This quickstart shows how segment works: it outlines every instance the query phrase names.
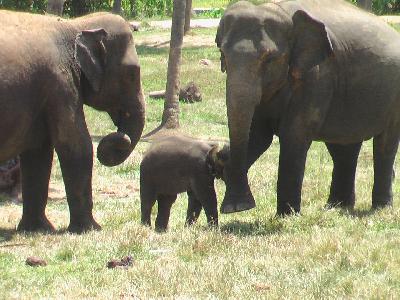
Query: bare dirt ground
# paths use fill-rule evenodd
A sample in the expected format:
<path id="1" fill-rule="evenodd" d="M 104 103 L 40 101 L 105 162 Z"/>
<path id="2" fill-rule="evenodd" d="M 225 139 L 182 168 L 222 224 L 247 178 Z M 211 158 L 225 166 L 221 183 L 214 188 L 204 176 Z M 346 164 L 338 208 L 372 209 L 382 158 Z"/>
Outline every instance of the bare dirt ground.
<path id="1" fill-rule="evenodd" d="M 170 32 L 166 32 L 156 35 L 151 35 L 141 38 L 137 40 L 137 44 L 140 45 L 152 47 L 159 48 L 169 47 L 170 36 Z M 204 35 L 198 35 L 190 33 L 184 37 L 184 46 L 200 47 L 203 46 L 214 46 L 215 44 L 213 36 Z M 220 19 L 192 19 L 191 22 L 191 28 L 217 28 L 219 23 Z M 163 29 L 169 29 L 171 26 L 171 20 L 164 20 L 160 21 L 152 21 L 147 24 L 151 27 Z M 394 24 L 400 24 L 400 16 L 394 16 L 387 15 L 383 16 L 380 16 L 381 19 L 389 23 Z M 140 27 L 142 25 L 138 22 L 131 22 L 131 24 Z"/>
<path id="2" fill-rule="evenodd" d="M 165 48 L 169 47 L 170 39 L 170 31 L 165 31 L 167 32 L 158 33 L 155 35 L 153 34 L 139 37 L 135 39 L 135 44 L 142 46 L 158 48 Z M 190 32 L 185 36 L 184 35 L 183 47 L 206 47 L 215 46 L 215 39 L 214 35 L 210 36 L 211 35 L 206 35 Z"/>

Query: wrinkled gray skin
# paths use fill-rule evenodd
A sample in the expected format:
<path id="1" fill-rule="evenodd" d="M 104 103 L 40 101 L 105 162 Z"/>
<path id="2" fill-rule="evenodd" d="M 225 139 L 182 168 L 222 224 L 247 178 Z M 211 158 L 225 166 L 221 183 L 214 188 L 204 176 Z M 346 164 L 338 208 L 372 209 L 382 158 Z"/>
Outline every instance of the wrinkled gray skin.
<path id="1" fill-rule="evenodd" d="M 69 21 L 53 16 L 44 16 L 4 11 L 0 11 L 1 26 L 0 31 L 0 161 L 4 161 L 20 154 L 22 175 L 23 215 L 17 229 L 22 231 L 55 230 L 45 215 L 48 193 L 48 187 L 54 148 L 59 158 L 70 211 L 69 231 L 76 232 L 100 228 L 92 216 L 92 189 L 91 185 L 93 157 L 91 138 L 88 132 L 83 111 L 83 104 L 108 113 L 119 130 L 103 138 L 98 147 L 98 158 L 104 164 L 109 166 L 119 164 L 127 158 L 140 138 L 144 124 L 144 103 L 141 88 L 139 63 L 129 25 L 121 17 L 110 14 L 95 14 Z"/>
<path id="2" fill-rule="evenodd" d="M 352 208 L 355 202 L 354 183 L 358 155 L 362 141 L 373 138 L 374 166 L 374 183 L 372 195 L 372 204 L 374 208 L 392 205 L 392 169 L 398 145 L 400 129 L 400 36 L 395 30 L 377 18 L 343 1 L 335 0 L 300 0 L 265 4 L 258 6 L 245 2 L 238 2 L 226 10 L 218 29 L 216 42 L 221 51 L 221 69 L 226 72 L 227 109 L 231 150 L 231 165 L 226 167 L 227 176 L 226 180 L 227 188 L 221 211 L 227 213 L 249 209 L 256 205 L 248 184 L 247 170 L 270 145 L 273 135 L 278 135 L 280 144 L 279 170 L 277 188 L 277 213 L 281 215 L 300 211 L 301 191 L 307 152 L 312 141 L 325 141 L 334 163 L 331 186 L 328 205 Z"/>
<path id="3" fill-rule="evenodd" d="M 141 220 L 143 224 L 151 226 L 151 211 L 157 199 L 158 203 L 158 212 L 155 224 L 156 230 L 163 231 L 167 229 L 172 204 L 176 201 L 177 194 L 187 192 L 188 196 L 188 207 L 187 211 L 186 224 L 189 225 L 196 221 L 200 213 L 202 208 L 204 208 L 209 225 L 218 225 L 218 215 L 216 194 L 214 188 L 214 178 L 221 178 L 223 171 L 224 165 L 228 159 L 229 150 L 225 147 L 220 151 L 217 145 L 182 136 L 171 136 L 162 138 L 154 143 L 145 154 L 140 167 Z"/>

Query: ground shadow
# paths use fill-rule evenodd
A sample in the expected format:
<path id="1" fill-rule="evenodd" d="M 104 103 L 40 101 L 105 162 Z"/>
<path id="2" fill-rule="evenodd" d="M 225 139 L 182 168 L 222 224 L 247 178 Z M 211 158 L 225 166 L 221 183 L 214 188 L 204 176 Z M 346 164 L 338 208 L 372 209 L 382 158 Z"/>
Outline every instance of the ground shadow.
<path id="1" fill-rule="evenodd" d="M 139 57 L 142 55 L 168 55 L 169 51 L 169 48 L 165 47 L 156 47 L 148 45 L 136 45 L 136 49 L 139 56 Z"/>
<path id="2" fill-rule="evenodd" d="M 339 213 L 341 216 L 350 217 L 363 218 L 371 216 L 380 211 L 380 209 L 377 209 L 371 208 L 368 210 L 364 210 L 366 209 L 361 210 L 361 209 L 352 210 L 348 209 L 341 209 L 340 208 Z"/>
<path id="3" fill-rule="evenodd" d="M 259 220 L 251 222 L 233 221 L 220 226 L 220 231 L 223 233 L 233 234 L 239 236 L 264 236 L 273 235 L 281 232 L 283 228 L 283 222 L 278 218 L 272 218 L 266 221 L 259 221 Z"/>
<path id="4" fill-rule="evenodd" d="M 3 244 L 11 240 L 12 240 L 13 236 L 16 234 L 16 230 L 13 228 L 0 228 L 0 247 L 4 247 L 4 245 Z"/>

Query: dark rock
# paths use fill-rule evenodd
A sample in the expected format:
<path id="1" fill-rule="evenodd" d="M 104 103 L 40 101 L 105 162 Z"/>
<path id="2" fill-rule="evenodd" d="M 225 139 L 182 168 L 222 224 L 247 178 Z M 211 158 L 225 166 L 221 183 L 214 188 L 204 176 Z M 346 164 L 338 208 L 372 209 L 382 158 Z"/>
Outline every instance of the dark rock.
<path id="1" fill-rule="evenodd" d="M 202 96 L 199 87 L 192 81 L 193 82 L 189 82 L 184 88 L 180 89 L 179 98 L 184 102 L 193 103 L 202 101 Z"/>
<path id="2" fill-rule="evenodd" d="M 32 256 L 31 256 L 26 259 L 26 263 L 27 265 L 35 267 L 40 266 L 46 266 L 47 264 L 48 263 L 44 260 L 38 257 Z"/>
<path id="3" fill-rule="evenodd" d="M 107 263 L 107 268 L 115 268 L 120 267 L 127 268 L 133 265 L 133 260 L 132 256 L 128 255 L 130 256 L 126 256 L 119 260 L 115 259 L 111 260 Z"/>

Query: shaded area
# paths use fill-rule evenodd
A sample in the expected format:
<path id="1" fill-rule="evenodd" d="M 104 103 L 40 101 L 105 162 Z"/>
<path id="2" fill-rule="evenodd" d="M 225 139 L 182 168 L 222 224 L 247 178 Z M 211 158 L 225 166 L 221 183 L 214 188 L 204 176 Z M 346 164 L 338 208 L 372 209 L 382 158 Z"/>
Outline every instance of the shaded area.
<path id="1" fill-rule="evenodd" d="M 13 228 L 0 228 L 0 247 L 4 247 L 11 246 L 13 245 L 5 245 L 3 244 L 9 241 L 12 240 L 12 239 L 16 233 L 16 230 Z"/>
<path id="2" fill-rule="evenodd" d="M 233 234 L 239 236 L 264 236 L 273 235 L 279 233 L 283 230 L 283 223 L 277 218 L 273 218 L 266 222 L 262 222 L 258 220 L 254 222 L 249 222 L 233 221 L 220 226 L 220 232 L 225 233 Z"/>

